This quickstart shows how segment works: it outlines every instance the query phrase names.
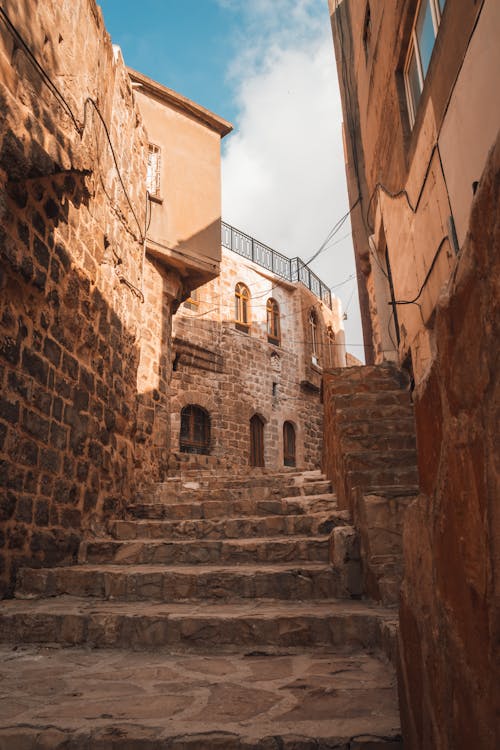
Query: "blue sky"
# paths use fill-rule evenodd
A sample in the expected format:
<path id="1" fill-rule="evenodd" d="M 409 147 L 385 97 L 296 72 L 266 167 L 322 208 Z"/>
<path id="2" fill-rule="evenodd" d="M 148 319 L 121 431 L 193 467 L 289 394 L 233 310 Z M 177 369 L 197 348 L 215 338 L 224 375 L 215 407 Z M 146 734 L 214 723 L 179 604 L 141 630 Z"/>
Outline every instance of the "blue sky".
<path id="1" fill-rule="evenodd" d="M 188 97 L 234 123 L 234 132 L 223 140 L 222 177 L 222 213 L 225 220 L 286 255 L 308 259 L 320 247 L 332 227 L 348 208 L 341 129 L 342 119 L 327 0 L 141 0 L 98 0 L 113 42 L 121 47 L 126 64 Z M 345 324 L 347 349 L 361 357 L 362 342 L 349 223 L 346 223 L 311 267 L 340 298 L 349 315 Z"/>
<path id="2" fill-rule="evenodd" d="M 139 3 L 134 0 L 98 0 L 104 15 L 106 26 L 112 37 L 113 42 L 121 46 L 127 64 L 152 78 L 192 99 L 230 121 L 235 118 L 235 106 L 230 84 L 226 79 L 228 60 L 228 49 L 233 47 L 234 40 L 239 31 L 238 14 L 228 6 L 224 6 L 215 0 L 143 0 Z"/>

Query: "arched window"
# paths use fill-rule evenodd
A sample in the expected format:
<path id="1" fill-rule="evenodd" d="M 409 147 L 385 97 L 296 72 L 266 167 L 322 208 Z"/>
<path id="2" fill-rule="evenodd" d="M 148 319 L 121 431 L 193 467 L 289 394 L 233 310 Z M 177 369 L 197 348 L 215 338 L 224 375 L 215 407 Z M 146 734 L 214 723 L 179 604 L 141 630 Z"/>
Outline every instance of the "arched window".
<path id="1" fill-rule="evenodd" d="M 284 466 L 295 467 L 296 465 L 296 450 L 295 429 L 292 423 L 286 420 L 283 425 L 283 439 L 284 461 Z"/>
<path id="2" fill-rule="evenodd" d="M 235 328 L 245 333 L 249 333 L 250 323 L 250 294 L 248 288 L 242 283 L 237 283 L 235 289 Z"/>
<path id="3" fill-rule="evenodd" d="M 257 467 L 264 467 L 264 420 L 256 413 L 250 420 L 250 465 Z"/>
<path id="4" fill-rule="evenodd" d="M 268 342 L 276 345 L 280 345 L 280 316 L 279 307 L 276 301 L 272 298 L 267 301 L 266 309 L 267 311 L 267 334 Z"/>
<path id="5" fill-rule="evenodd" d="M 208 413 L 201 407 L 194 405 L 188 405 L 182 409 L 181 414 L 180 443 L 180 452 L 202 454 L 208 454 L 210 445 L 210 418 Z"/>
<path id="6" fill-rule="evenodd" d="M 309 328 L 310 332 L 311 352 L 311 359 L 313 364 L 318 365 L 319 363 L 318 338 L 318 329 L 317 316 L 315 310 L 311 309 L 309 316 Z"/>

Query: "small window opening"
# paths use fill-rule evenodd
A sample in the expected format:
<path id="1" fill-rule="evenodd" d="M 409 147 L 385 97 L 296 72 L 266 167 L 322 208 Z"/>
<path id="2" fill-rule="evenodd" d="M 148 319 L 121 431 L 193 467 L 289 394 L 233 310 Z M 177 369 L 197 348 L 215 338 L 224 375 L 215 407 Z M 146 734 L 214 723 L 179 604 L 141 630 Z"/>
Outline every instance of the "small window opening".
<path id="1" fill-rule="evenodd" d="M 199 306 L 199 299 L 198 290 L 192 290 L 189 297 L 184 303 L 184 307 L 191 311 L 197 311 Z"/>
<path id="2" fill-rule="evenodd" d="M 317 317 L 316 313 L 314 309 L 311 309 L 309 316 L 310 342 L 311 346 L 311 360 L 314 365 L 319 365 L 318 337 L 317 336 Z"/>
<path id="3" fill-rule="evenodd" d="M 161 155 L 160 147 L 150 143 L 148 146 L 148 161 L 147 168 L 146 187 L 149 195 L 156 198 L 160 197 L 160 177 Z"/>
<path id="4" fill-rule="evenodd" d="M 272 385 L 272 393 L 273 397 L 276 397 L 278 394 L 278 384 L 277 382 L 273 382 Z"/>

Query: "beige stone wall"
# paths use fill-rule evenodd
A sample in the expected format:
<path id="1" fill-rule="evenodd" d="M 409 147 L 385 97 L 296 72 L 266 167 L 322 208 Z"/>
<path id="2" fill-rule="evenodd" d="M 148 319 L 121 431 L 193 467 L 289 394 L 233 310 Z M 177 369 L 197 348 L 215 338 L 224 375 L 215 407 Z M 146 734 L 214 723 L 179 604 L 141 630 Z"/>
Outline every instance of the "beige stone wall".
<path id="1" fill-rule="evenodd" d="M 265 420 L 265 466 L 277 470 L 283 466 L 283 423 L 290 420 L 296 428 L 297 446 L 297 465 L 309 468 L 319 466 L 321 457 L 322 407 L 320 402 L 321 364 L 331 362 L 325 329 L 331 324 L 336 335 L 336 346 L 332 348 L 332 364 L 345 364 L 345 353 L 338 301 L 334 299 L 334 311 L 330 310 L 304 287 L 284 282 L 229 250 L 222 249 L 221 277 L 198 289 L 198 306 L 191 312 L 183 305 L 174 317 L 173 329 L 176 366 L 172 381 L 172 451 L 179 454 L 180 409 L 187 404 L 196 404 L 206 409 L 211 416 L 211 440 L 210 457 L 198 459 L 209 466 L 224 466 L 243 471 L 247 471 L 249 459 L 249 420 L 256 412 Z M 243 282 L 250 290 L 251 326 L 248 334 L 236 330 L 234 323 L 234 293 L 237 282 Z M 277 346 L 268 342 L 266 327 L 266 305 L 269 298 L 276 300 L 280 308 L 281 344 Z M 312 307 L 317 311 L 320 360 L 316 367 L 311 360 L 310 341 L 307 319 Z"/>
<path id="2" fill-rule="evenodd" d="M 344 111 L 349 192 L 351 204 L 360 199 L 352 215 L 353 235 L 360 281 L 364 327 L 369 346 L 367 361 L 404 360 L 411 354 L 416 383 L 424 379 L 432 364 L 431 334 L 437 301 L 457 262 L 450 217 L 454 221 L 459 247 L 464 241 L 473 194 L 473 182 L 479 180 L 487 154 L 496 137 L 500 115 L 500 100 L 491 94 L 497 87 L 500 10 L 496 0 L 485 0 L 474 4 L 461 0 L 445 5 L 414 124 L 410 125 L 405 93 L 404 70 L 417 4 L 400 2 L 389 4 L 371 3 L 371 19 L 368 43 L 363 43 L 366 3 L 335 3 L 329 0 Z M 386 256 L 388 251 L 396 301 L 406 303 L 396 305 L 401 341 L 396 339 Z"/>

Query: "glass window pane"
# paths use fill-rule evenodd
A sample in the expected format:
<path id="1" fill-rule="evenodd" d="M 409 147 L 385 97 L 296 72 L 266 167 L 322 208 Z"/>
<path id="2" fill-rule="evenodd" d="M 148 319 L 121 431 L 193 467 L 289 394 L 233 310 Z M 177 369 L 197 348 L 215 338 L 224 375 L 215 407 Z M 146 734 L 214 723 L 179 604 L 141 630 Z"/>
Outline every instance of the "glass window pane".
<path id="1" fill-rule="evenodd" d="M 421 88 L 416 59 L 414 54 L 412 53 L 408 64 L 407 75 L 410 92 L 413 108 L 413 116 L 415 116 L 416 112 L 422 89 Z"/>
<path id="2" fill-rule="evenodd" d="M 430 4 L 430 0 L 423 0 L 420 9 L 415 29 L 417 38 L 423 74 L 424 79 L 425 78 L 428 68 L 435 40 L 435 34 Z"/>

